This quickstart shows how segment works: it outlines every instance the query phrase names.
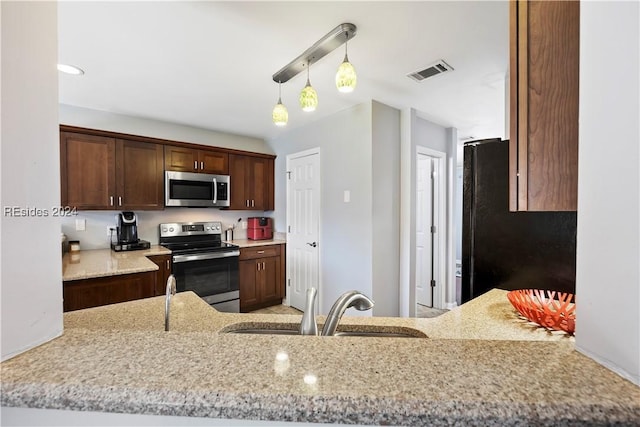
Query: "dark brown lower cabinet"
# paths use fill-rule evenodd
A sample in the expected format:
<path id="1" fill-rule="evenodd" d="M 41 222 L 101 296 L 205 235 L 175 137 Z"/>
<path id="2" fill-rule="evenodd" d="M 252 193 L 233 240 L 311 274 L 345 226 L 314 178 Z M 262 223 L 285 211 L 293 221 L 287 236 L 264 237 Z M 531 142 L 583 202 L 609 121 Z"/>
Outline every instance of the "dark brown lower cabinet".
<path id="1" fill-rule="evenodd" d="M 269 245 L 241 249 L 239 265 L 240 299 L 240 312 L 246 312 L 274 305 L 281 304 L 284 294 L 284 252 L 283 245 Z"/>
<path id="2" fill-rule="evenodd" d="M 103 277 L 63 282 L 64 312 L 99 306 L 145 298 L 155 296 L 156 276 L 156 272 L 149 272 Z"/>
<path id="3" fill-rule="evenodd" d="M 166 294 L 166 284 L 172 270 L 171 265 L 171 255 L 155 255 L 151 256 L 147 256 L 147 258 L 156 264 L 160 269 L 156 272 L 155 285 L 155 295 L 157 296 Z"/>

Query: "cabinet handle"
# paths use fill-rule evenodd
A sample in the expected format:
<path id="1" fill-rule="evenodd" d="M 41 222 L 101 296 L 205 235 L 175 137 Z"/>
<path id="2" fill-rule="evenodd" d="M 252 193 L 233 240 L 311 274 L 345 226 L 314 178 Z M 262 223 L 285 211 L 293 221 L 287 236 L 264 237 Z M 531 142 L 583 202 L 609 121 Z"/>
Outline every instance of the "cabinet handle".
<path id="1" fill-rule="evenodd" d="M 194 169 L 197 170 L 198 168 L 198 162 L 196 161 L 194 161 Z"/>
<path id="2" fill-rule="evenodd" d="M 257 270 L 260 271 L 261 263 L 257 263 Z"/>
<path id="3" fill-rule="evenodd" d="M 110 196 L 110 206 L 113 206 L 114 204 L 114 197 L 112 196 Z"/>
<path id="4" fill-rule="evenodd" d="M 120 196 L 119 195 L 118 200 L 119 206 L 122 206 L 122 197 Z"/>
<path id="5" fill-rule="evenodd" d="M 251 202 L 251 207 L 254 207 L 255 205 L 255 200 L 252 199 Z"/>
<path id="6" fill-rule="evenodd" d="M 249 200 L 246 200 L 246 207 L 249 207 Z"/>
<path id="7" fill-rule="evenodd" d="M 200 163 L 200 169 L 203 170 L 204 170 L 204 163 L 202 160 Z"/>
<path id="8" fill-rule="evenodd" d="M 266 252 L 263 250 L 261 250 L 256 252 L 259 254 L 262 254 Z"/>
<path id="9" fill-rule="evenodd" d="M 265 262 L 262 262 L 262 268 L 263 270 L 267 268 L 266 267 Z"/>
<path id="10" fill-rule="evenodd" d="M 170 262 L 167 258 L 166 263 L 166 267 L 168 271 L 170 268 Z"/>

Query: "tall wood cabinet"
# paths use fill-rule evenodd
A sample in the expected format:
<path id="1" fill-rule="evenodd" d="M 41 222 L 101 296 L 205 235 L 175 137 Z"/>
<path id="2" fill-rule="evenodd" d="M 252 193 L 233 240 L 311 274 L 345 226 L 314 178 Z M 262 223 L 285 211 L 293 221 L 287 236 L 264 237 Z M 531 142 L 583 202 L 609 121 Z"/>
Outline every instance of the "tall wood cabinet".
<path id="1" fill-rule="evenodd" d="M 577 211 L 579 54 L 579 1 L 511 1 L 510 6 L 510 125 L 509 167 L 510 211 Z"/>
<path id="2" fill-rule="evenodd" d="M 61 201 L 63 206 L 68 206 L 89 210 L 118 210 L 122 209 L 155 210 L 164 208 L 163 150 L 161 145 L 150 143 L 120 139 L 103 136 L 70 132 L 61 132 L 60 144 L 61 166 Z"/>
<path id="3" fill-rule="evenodd" d="M 285 257 L 283 245 L 268 245 L 246 248 L 241 248 L 239 262 L 240 302 L 240 312 L 246 312 L 274 305 L 281 304 L 285 292 L 284 287 L 284 267 Z"/>
<path id="4" fill-rule="evenodd" d="M 269 158 L 245 155 L 231 154 L 229 157 L 229 170 L 231 181 L 231 205 L 229 209 L 236 210 L 274 210 L 274 162 L 273 158 Z"/>

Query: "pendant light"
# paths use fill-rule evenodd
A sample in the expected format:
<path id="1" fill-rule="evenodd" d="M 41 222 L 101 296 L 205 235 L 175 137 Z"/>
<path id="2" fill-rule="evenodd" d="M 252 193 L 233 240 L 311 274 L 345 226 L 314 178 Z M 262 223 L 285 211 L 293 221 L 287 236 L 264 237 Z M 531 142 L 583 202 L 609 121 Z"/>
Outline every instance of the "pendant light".
<path id="1" fill-rule="evenodd" d="M 286 125 L 288 121 L 288 112 L 286 107 L 282 104 L 281 97 L 281 82 L 278 82 L 279 92 L 279 97 L 278 102 L 275 106 L 272 113 L 272 118 L 275 125 L 281 127 Z"/>
<path id="2" fill-rule="evenodd" d="M 355 88 L 357 83 L 357 77 L 355 69 L 348 59 L 347 45 L 349 36 L 348 31 L 346 34 L 347 39 L 345 42 L 345 54 L 344 59 L 337 72 L 335 79 L 337 88 L 339 92 L 348 93 L 352 92 Z"/>
<path id="3" fill-rule="evenodd" d="M 309 74 L 310 63 L 308 61 L 307 66 L 307 80 L 306 85 L 303 89 L 300 94 L 299 100 L 302 110 L 306 112 L 310 112 L 315 111 L 318 104 L 318 97 L 316 92 L 314 88 L 310 85 Z"/>

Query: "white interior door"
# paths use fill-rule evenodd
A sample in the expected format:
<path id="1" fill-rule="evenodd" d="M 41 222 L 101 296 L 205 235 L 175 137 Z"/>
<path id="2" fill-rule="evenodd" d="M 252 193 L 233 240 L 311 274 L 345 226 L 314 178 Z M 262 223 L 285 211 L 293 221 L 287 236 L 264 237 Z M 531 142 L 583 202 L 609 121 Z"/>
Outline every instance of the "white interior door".
<path id="1" fill-rule="evenodd" d="M 416 181 L 416 293 L 416 303 L 430 307 L 433 306 L 432 281 L 434 279 L 433 268 L 434 264 L 433 259 L 434 253 L 432 228 L 434 220 L 434 187 L 433 182 L 434 162 L 431 156 L 421 154 L 417 155 Z"/>
<path id="2" fill-rule="evenodd" d="M 290 305 L 300 310 L 304 310 L 307 289 L 314 286 L 317 290 L 316 307 L 317 313 L 322 292 L 319 279 L 319 220 L 320 198 L 320 154 L 319 149 L 312 150 L 287 156 L 287 225 L 287 259 L 288 281 L 287 294 Z"/>
<path id="3" fill-rule="evenodd" d="M 446 181 L 445 176 L 446 169 L 445 162 L 445 153 L 434 151 L 420 146 L 417 152 L 416 163 L 416 262 L 415 271 L 416 303 L 430 307 L 444 308 L 445 282 L 445 252 L 446 248 L 445 235 L 446 218 L 444 197 L 446 193 L 445 185 Z"/>

